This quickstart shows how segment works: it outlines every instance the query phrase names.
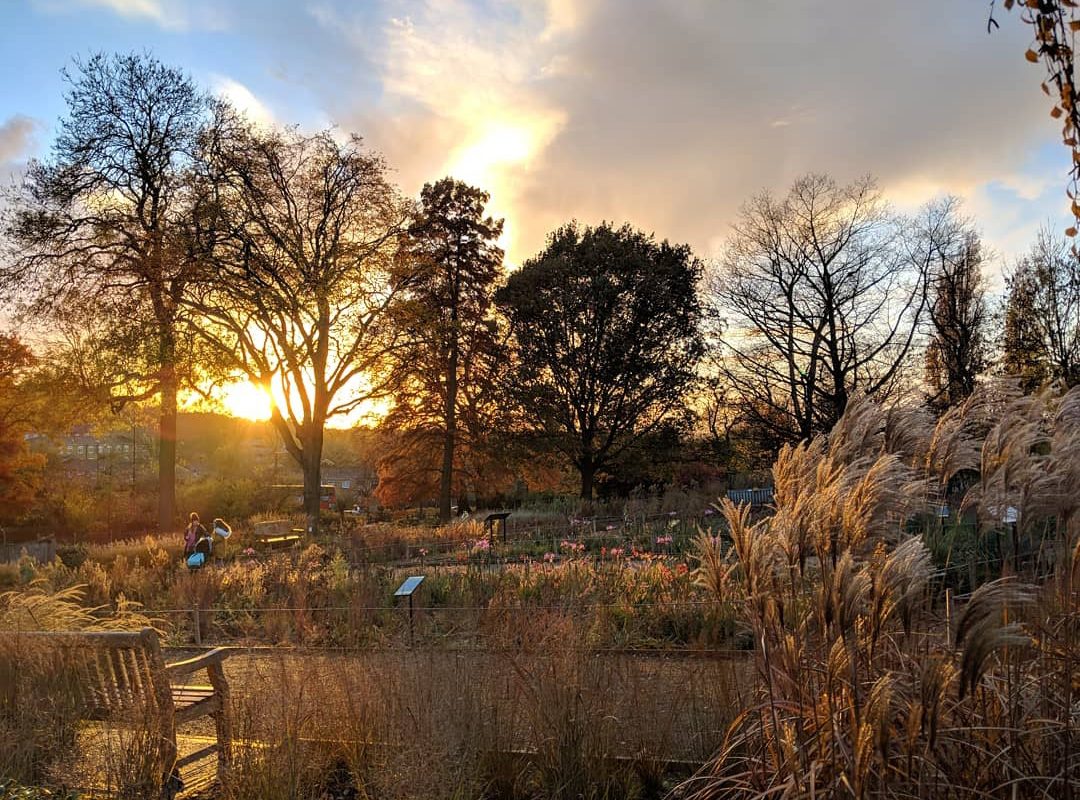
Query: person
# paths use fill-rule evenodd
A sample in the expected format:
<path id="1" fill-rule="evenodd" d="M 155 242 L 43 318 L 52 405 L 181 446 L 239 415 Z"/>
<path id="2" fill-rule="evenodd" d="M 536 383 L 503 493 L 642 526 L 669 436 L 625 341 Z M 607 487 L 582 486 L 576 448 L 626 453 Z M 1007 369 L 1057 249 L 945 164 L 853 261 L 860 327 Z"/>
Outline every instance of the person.
<path id="1" fill-rule="evenodd" d="M 185 557 L 190 555 L 195 552 L 196 543 L 203 537 L 207 535 L 207 531 L 200 521 L 199 515 L 195 512 L 191 512 L 189 516 L 189 522 L 184 533 L 184 553 Z"/>

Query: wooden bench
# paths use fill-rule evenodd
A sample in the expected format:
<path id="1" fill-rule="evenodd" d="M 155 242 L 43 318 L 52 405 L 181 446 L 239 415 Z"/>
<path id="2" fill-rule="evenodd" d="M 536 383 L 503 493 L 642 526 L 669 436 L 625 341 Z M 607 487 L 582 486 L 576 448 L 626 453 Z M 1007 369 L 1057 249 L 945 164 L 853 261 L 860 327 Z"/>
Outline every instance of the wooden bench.
<path id="1" fill-rule="evenodd" d="M 25 632 L 5 634 L 14 637 L 25 637 L 37 644 L 63 651 L 79 679 L 79 717 L 91 721 L 115 721 L 139 724 L 151 719 L 160 731 L 163 797 L 172 797 L 180 787 L 182 769 L 216 752 L 218 781 L 225 782 L 231 761 L 230 689 L 224 675 L 223 662 L 230 652 L 228 648 L 219 648 L 186 660 L 170 663 L 165 663 L 157 634 L 153 629 L 146 628 L 135 632 Z M 211 716 L 215 722 L 216 742 L 178 760 L 176 726 L 204 716 Z M 205 670 L 209 685 L 187 683 L 192 674 Z"/>
<path id="2" fill-rule="evenodd" d="M 255 543 L 267 550 L 271 550 L 279 546 L 286 547 L 298 544 L 302 539 L 304 532 L 303 528 L 292 528 L 289 520 L 273 520 L 255 523 L 252 527 L 252 536 Z"/>

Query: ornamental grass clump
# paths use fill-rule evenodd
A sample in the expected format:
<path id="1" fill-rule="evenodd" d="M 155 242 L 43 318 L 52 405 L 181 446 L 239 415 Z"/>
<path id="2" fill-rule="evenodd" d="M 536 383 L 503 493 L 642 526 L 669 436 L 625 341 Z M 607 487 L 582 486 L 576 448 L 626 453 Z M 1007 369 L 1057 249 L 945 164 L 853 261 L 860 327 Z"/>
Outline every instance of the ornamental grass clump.
<path id="1" fill-rule="evenodd" d="M 931 426 L 922 415 L 855 401 L 831 434 L 782 450 L 774 468 L 775 514 L 752 523 L 749 511 L 724 500 L 719 506 L 730 532 L 730 548 L 699 536 L 697 581 L 720 603 L 736 605 L 739 623 L 754 638 L 755 689 L 711 762 L 676 792 L 684 798 L 825 797 L 1080 797 L 1080 759 L 1075 734 L 1080 622 L 1077 582 L 1080 553 L 1080 499 L 1080 389 L 1023 397 L 1007 384 L 993 384 Z M 1015 547 L 997 563 L 1002 578 L 981 585 L 969 597 L 947 598 L 924 539 L 909 524 L 930 502 L 937 502 L 958 473 L 975 469 L 982 478 L 963 501 L 977 515 L 976 536 L 991 540 L 1009 536 Z M 1037 544 L 1038 557 L 1024 558 L 1019 538 Z"/>

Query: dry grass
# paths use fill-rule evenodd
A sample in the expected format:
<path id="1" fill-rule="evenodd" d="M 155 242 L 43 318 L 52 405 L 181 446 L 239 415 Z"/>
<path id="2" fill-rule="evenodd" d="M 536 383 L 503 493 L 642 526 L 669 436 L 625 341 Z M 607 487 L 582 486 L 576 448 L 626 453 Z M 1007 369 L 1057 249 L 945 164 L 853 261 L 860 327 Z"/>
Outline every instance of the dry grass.
<path id="1" fill-rule="evenodd" d="M 547 613 L 518 628 L 517 649 L 498 653 L 418 651 L 321 658 L 278 655 L 257 658 L 244 676 L 233 678 L 238 737 L 262 742 L 259 747 L 239 748 L 230 798 L 312 798 L 349 790 L 344 796 L 391 798 L 646 798 L 663 796 L 672 783 L 666 775 L 670 759 L 703 760 L 716 748 L 738 702 L 739 662 L 619 658 L 592 653 L 572 617 Z"/>
<path id="2" fill-rule="evenodd" d="M 830 436 L 783 451 L 774 469 L 777 511 L 774 517 L 751 525 L 746 510 L 723 504 L 734 546 L 722 556 L 701 545 L 699 578 L 723 604 L 736 600 L 756 643 L 757 698 L 746 706 L 709 768 L 682 786 L 678 793 L 687 798 L 822 797 L 1076 797 L 1080 768 L 1074 740 L 1076 677 L 1080 615 L 1075 588 L 1077 548 L 1076 488 L 1080 464 L 1080 390 L 1026 397 L 995 385 L 931 427 L 865 402 L 854 405 Z M 1004 506 L 1018 510 L 1020 531 L 1050 539 L 1052 575 L 1039 590 L 1011 575 L 980 587 L 964 604 L 952 638 L 931 591 L 932 563 L 922 539 L 905 535 L 904 523 L 936 486 L 945 487 L 953 474 L 978 465 L 984 481 L 968 501 L 978 507 L 983 535 L 999 535 Z M 1006 569 L 1020 569 L 1018 557 Z"/>

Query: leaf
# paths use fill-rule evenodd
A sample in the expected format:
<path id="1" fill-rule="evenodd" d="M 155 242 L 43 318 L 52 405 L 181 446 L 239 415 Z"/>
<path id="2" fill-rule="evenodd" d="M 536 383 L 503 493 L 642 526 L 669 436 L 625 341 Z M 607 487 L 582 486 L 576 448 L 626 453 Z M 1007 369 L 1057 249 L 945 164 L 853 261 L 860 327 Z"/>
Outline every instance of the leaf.
<path id="1" fill-rule="evenodd" d="M 1025 57 L 1029 62 L 1034 63 L 1038 63 L 1038 55 L 1033 49 L 1028 49 L 1025 53 Z"/>
<path id="2" fill-rule="evenodd" d="M 1055 105 L 1051 112 L 1051 116 L 1056 119 L 1059 118 L 1064 114 L 1061 108 Z"/>
<path id="3" fill-rule="evenodd" d="M 1065 235 L 1070 238 L 1076 237 L 1078 232 L 1076 227 L 1070 227 L 1065 230 Z"/>
<path id="4" fill-rule="evenodd" d="M 1069 27 L 1071 31 L 1076 31 L 1080 30 L 1080 20 L 1071 20 L 1069 23 Z"/>

